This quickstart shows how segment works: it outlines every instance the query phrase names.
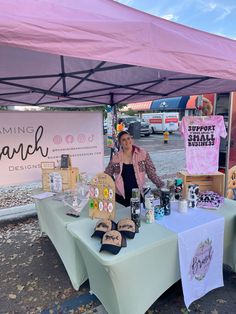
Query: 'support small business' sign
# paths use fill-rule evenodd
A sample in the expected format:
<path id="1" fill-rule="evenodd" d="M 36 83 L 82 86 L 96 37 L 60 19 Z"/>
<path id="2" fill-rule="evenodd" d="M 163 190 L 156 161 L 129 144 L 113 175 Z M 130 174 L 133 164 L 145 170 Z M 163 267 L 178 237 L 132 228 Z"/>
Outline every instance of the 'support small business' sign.
<path id="1" fill-rule="evenodd" d="M 73 167 L 78 167 L 81 172 L 86 172 L 93 174 L 103 171 L 103 161 L 104 149 L 102 123 L 102 114 L 99 112 L 41 112 L 0 112 L 0 164 L 1 170 L 0 185 L 18 184 L 41 180 L 41 161 L 52 161 L 59 162 L 62 154 L 70 154 Z"/>

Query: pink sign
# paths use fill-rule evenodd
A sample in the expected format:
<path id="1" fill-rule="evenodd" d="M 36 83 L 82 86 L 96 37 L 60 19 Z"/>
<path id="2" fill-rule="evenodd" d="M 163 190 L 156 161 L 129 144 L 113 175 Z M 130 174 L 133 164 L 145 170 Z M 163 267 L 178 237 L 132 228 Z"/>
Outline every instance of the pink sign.
<path id="1" fill-rule="evenodd" d="M 5 112 L 1 112 L 0 117 L 0 164 L 1 168 L 0 185 L 18 184 L 37 181 L 41 180 L 41 162 L 50 161 L 54 161 L 58 166 L 62 154 L 70 154 L 73 167 L 78 167 L 80 172 L 87 172 L 90 174 L 95 174 L 103 171 L 103 163 L 104 151 L 102 113 L 98 112 Z"/>

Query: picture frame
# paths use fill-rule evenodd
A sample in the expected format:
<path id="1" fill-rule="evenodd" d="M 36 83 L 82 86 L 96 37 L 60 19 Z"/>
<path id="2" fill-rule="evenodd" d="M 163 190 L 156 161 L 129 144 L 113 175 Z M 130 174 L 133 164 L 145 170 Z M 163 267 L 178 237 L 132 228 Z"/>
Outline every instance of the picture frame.
<path id="1" fill-rule="evenodd" d="M 71 159 L 69 154 L 62 154 L 61 157 L 61 166 L 59 166 L 63 169 L 67 169 L 71 167 Z"/>

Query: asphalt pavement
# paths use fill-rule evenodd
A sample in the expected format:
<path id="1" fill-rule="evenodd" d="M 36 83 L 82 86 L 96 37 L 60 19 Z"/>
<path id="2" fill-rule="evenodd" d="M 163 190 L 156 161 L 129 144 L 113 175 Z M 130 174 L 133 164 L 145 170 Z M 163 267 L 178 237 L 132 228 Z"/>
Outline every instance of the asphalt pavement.
<path id="1" fill-rule="evenodd" d="M 75 291 L 72 286 L 63 264 L 57 252 L 48 237 L 41 237 L 37 217 L 34 211 L 27 215 L 14 215 L 14 209 L 11 213 L 11 219 L 0 219 L 0 301 L 0 314 L 11 314 L 39 313 L 43 314 L 56 313 L 60 314 L 75 313 L 91 313 L 106 314 L 105 310 L 97 298 L 89 293 L 89 281 L 85 282 L 79 291 Z M 168 144 L 163 144 L 161 135 L 152 135 L 148 138 L 135 139 L 136 144 L 142 146 L 149 152 L 160 175 L 164 178 L 175 175 L 176 171 L 183 169 L 185 160 L 182 139 L 176 134 L 171 136 Z M 194 313 L 219 314 L 231 314 L 236 313 L 236 274 L 225 266 L 224 271 L 224 287 L 213 290 L 190 306 L 190 312 Z M 157 313 L 168 314 L 188 313 L 184 305 L 181 281 L 178 281 L 158 299 L 148 310 L 147 314 Z M 105 151 L 104 165 L 108 162 L 109 158 Z M 168 268 L 162 270 L 168 273 Z"/>
<path id="2" fill-rule="evenodd" d="M 184 148 L 184 142 L 182 137 L 181 137 L 179 132 L 176 132 L 169 135 L 169 140 L 167 144 L 164 144 L 164 139 L 163 134 L 160 133 L 156 134 L 152 134 L 149 136 L 142 136 L 139 138 L 134 138 L 134 143 L 137 145 L 142 147 L 150 153 L 166 152 L 170 150 L 183 150 Z M 106 147 L 106 136 L 104 136 L 104 147 L 105 147 L 104 151 L 104 155 L 106 156 L 110 156 L 110 149 Z"/>

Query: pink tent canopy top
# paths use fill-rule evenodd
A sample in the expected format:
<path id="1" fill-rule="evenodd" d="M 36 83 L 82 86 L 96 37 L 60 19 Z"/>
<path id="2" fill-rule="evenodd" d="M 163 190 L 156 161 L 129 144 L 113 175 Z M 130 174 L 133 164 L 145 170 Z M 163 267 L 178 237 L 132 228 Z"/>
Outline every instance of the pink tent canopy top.
<path id="1" fill-rule="evenodd" d="M 226 92 L 236 90 L 236 42 L 228 39 L 183 26 L 133 9 L 110 0 L 0 0 L 0 105 L 22 105 L 29 104 L 45 106 L 52 106 L 56 105 L 89 106 L 104 104 L 117 104 L 152 100 L 165 97 L 172 97 L 217 92 Z"/>

